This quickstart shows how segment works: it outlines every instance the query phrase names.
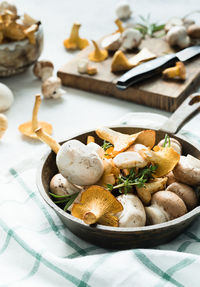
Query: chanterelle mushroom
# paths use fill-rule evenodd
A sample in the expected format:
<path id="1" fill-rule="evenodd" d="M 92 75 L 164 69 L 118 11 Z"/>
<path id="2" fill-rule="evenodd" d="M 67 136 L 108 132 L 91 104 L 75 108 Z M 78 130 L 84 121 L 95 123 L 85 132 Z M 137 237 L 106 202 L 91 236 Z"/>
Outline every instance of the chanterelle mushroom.
<path id="1" fill-rule="evenodd" d="M 7 129 L 8 125 L 7 117 L 5 115 L 1 114 L 0 115 L 0 140 Z"/>
<path id="2" fill-rule="evenodd" d="M 0 14 L 2 14 L 8 10 L 12 12 L 13 14 L 17 15 L 17 9 L 15 5 L 11 3 L 6 1 L 2 1 L 0 4 Z"/>
<path id="3" fill-rule="evenodd" d="M 192 210 L 194 208 L 198 205 L 198 200 L 195 191 L 189 186 L 188 185 L 177 182 L 175 182 L 171 184 L 167 187 L 167 190 L 171 191 L 175 193 L 183 200 L 186 205 L 188 210 Z"/>
<path id="4" fill-rule="evenodd" d="M 146 216 L 144 208 L 142 203 L 139 198 L 135 195 L 131 194 L 125 194 L 118 196 L 117 199 L 122 205 L 124 210 L 116 214 L 119 219 L 119 227 L 140 227 L 145 225 L 146 220 Z"/>
<path id="5" fill-rule="evenodd" d="M 125 19 L 123 20 L 130 18 L 130 17 L 132 13 L 130 6 L 127 1 L 121 1 L 117 3 L 116 10 L 117 17 L 120 19 Z"/>
<path id="6" fill-rule="evenodd" d="M 45 99 L 46 98 L 52 98 L 57 99 L 61 97 L 61 96 L 65 94 L 65 92 L 62 88 L 61 90 L 61 79 L 57 77 L 51 76 L 53 77 L 50 77 L 42 83 L 42 93 Z"/>
<path id="7" fill-rule="evenodd" d="M 152 197 L 151 206 L 145 208 L 147 218 L 147 222 L 149 225 L 162 223 L 179 217 L 187 213 L 187 209 L 185 204 L 184 202 L 179 196 L 172 192 L 168 191 L 160 191 L 155 193 Z"/>
<path id="8" fill-rule="evenodd" d="M 162 73 L 164 77 L 164 78 L 171 79 L 178 79 L 185 80 L 186 78 L 186 69 L 184 63 L 183 63 L 179 61 L 180 62 L 176 62 L 176 66 L 175 67 L 171 67 L 164 70 Z"/>
<path id="9" fill-rule="evenodd" d="M 166 36 L 166 39 L 170 46 L 177 46 L 181 48 L 185 48 L 189 46 L 190 44 L 190 39 L 185 28 L 186 27 L 180 26 L 174 26 L 176 27 L 172 27 L 168 32 Z"/>
<path id="10" fill-rule="evenodd" d="M 93 40 L 92 41 L 93 44 L 95 49 L 93 49 L 95 50 L 91 52 L 88 57 L 89 59 L 90 60 L 95 62 L 99 62 L 103 61 L 108 57 L 108 53 L 107 50 L 103 49 L 100 49 L 97 43 Z"/>
<path id="11" fill-rule="evenodd" d="M 50 182 L 50 191 L 55 194 L 58 195 L 62 196 L 63 195 L 69 195 L 73 194 L 82 190 L 82 188 L 69 182 L 67 179 L 60 174 L 55 174 L 57 175 L 54 175 Z"/>
<path id="12" fill-rule="evenodd" d="M 136 48 L 138 47 L 142 39 L 142 35 L 138 30 L 131 28 L 127 28 L 122 34 L 122 49 L 127 50 L 131 49 Z"/>
<path id="13" fill-rule="evenodd" d="M 14 99 L 12 91 L 5 85 L 2 83 L 0 83 L 0 112 L 1 112 L 5 111 L 9 109 L 13 103 Z"/>
<path id="14" fill-rule="evenodd" d="M 64 45 L 66 49 L 71 50 L 81 49 L 81 50 L 85 48 L 85 47 L 89 45 L 89 43 L 87 39 L 84 39 L 80 38 L 79 34 L 79 30 L 81 26 L 79 23 L 74 23 L 71 32 L 70 37 L 65 40 L 64 41 Z"/>
<path id="15" fill-rule="evenodd" d="M 42 61 L 37 61 L 34 66 L 33 71 L 34 75 L 43 81 L 47 80 L 47 79 L 53 75 L 54 66 L 52 62 L 44 60 L 40 60 Z"/>
<path id="16" fill-rule="evenodd" d="M 80 203 L 74 203 L 72 209 L 72 215 L 83 220 L 87 224 L 92 224 L 97 223 L 110 226 L 118 227 L 118 218 L 114 215 L 123 210 L 123 206 L 111 193 L 102 187 L 96 185 L 92 185 L 86 190 L 82 192 L 81 196 Z"/>
<path id="17" fill-rule="evenodd" d="M 188 156 L 181 156 L 180 160 L 176 166 L 173 171 L 173 173 L 177 181 L 190 185 L 194 186 L 200 184 L 200 160 L 190 155 L 186 155 Z"/>

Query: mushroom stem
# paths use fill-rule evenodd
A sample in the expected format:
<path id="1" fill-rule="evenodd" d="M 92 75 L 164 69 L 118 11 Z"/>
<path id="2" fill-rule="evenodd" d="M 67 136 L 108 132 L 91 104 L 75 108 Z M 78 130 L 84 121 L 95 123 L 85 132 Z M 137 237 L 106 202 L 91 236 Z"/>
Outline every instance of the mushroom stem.
<path id="1" fill-rule="evenodd" d="M 95 48 L 95 52 L 94 50 L 95 56 L 96 58 L 100 58 L 102 54 L 100 49 L 96 42 L 97 41 L 92 40 L 92 42 Z"/>
<path id="2" fill-rule="evenodd" d="M 77 43 L 78 46 L 79 34 L 79 30 L 81 25 L 78 23 L 74 23 L 70 34 L 69 41 L 69 42 L 76 43 Z"/>
<path id="3" fill-rule="evenodd" d="M 125 29 L 123 28 L 122 21 L 118 19 L 116 19 L 115 22 L 116 26 L 117 24 L 118 29 L 117 33 L 119 31 L 121 33 L 123 33 Z"/>
<path id="4" fill-rule="evenodd" d="M 38 113 L 41 102 L 41 98 L 39 94 L 35 96 L 35 102 L 32 114 L 32 128 L 33 132 L 37 129 L 39 128 L 38 119 Z"/>
<path id="5" fill-rule="evenodd" d="M 105 60 L 108 56 L 108 54 L 107 50 L 103 49 L 101 50 L 98 45 L 93 39 L 92 42 L 94 46 L 95 50 L 94 48 L 94 51 L 91 52 L 88 57 L 89 57 L 89 60 L 96 62 L 100 62 Z"/>
<path id="6" fill-rule="evenodd" d="M 98 216 L 94 214 L 95 213 L 88 211 L 90 212 L 86 212 L 84 215 L 83 220 L 86 224 L 92 224 L 96 223 L 101 216 L 98 215 Z"/>
<path id="7" fill-rule="evenodd" d="M 61 146 L 54 140 L 56 139 L 54 139 L 46 133 L 44 132 L 42 128 L 39 128 L 35 130 L 35 132 L 40 140 L 42 141 L 48 145 L 49 145 L 52 150 L 57 154 Z"/>

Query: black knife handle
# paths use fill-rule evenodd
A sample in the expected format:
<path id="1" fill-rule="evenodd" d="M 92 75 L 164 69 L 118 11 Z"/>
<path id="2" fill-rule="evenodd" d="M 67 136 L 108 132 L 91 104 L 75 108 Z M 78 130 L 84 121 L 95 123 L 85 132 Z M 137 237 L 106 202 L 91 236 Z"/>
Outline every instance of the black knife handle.
<path id="1" fill-rule="evenodd" d="M 162 56 L 148 62 L 146 62 L 132 69 L 123 75 L 118 81 L 116 85 L 117 88 L 123 90 L 136 83 L 140 81 L 151 77 L 162 72 L 165 69 L 171 66 L 175 65 L 176 62 L 179 61 L 178 57 L 174 54 L 169 54 L 171 55 Z"/>

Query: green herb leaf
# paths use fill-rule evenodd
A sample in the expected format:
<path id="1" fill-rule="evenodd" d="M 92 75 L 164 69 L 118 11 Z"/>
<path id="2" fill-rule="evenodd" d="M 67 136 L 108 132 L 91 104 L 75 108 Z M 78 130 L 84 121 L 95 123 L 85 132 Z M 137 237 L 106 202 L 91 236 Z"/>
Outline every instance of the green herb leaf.
<path id="1" fill-rule="evenodd" d="M 66 212 L 69 207 L 74 201 L 77 197 L 79 193 L 80 192 L 73 194 L 70 199 L 67 203 L 64 208 L 64 212 L 65 210 Z"/>
<path id="2" fill-rule="evenodd" d="M 154 33 L 160 31 L 164 29 L 165 24 L 161 24 L 153 23 L 150 22 L 150 14 L 148 14 L 146 18 L 144 16 L 140 15 L 139 16 L 140 20 L 141 18 L 142 23 L 137 23 L 135 27 L 135 29 L 139 30 L 143 35 L 143 36 L 148 35 L 151 37 L 154 37 Z"/>
<path id="3" fill-rule="evenodd" d="M 110 191 L 114 190 L 113 189 L 113 185 L 111 184 L 107 184 L 107 189 Z"/>
<path id="4" fill-rule="evenodd" d="M 102 146 L 102 147 L 104 150 L 105 151 L 109 148 L 113 146 L 112 144 L 104 140 L 104 142 Z"/>
<path id="5" fill-rule="evenodd" d="M 168 134 L 165 134 L 165 139 L 163 145 L 163 147 L 166 147 L 168 143 L 168 147 L 172 146 L 171 145 L 171 141 L 170 138 Z"/>

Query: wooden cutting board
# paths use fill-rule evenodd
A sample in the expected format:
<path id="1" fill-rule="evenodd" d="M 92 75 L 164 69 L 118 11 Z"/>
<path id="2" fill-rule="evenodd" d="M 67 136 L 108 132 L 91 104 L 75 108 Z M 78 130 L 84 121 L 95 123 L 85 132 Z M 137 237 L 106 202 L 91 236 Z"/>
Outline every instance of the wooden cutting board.
<path id="1" fill-rule="evenodd" d="M 200 56 L 196 57 L 186 63 L 187 78 L 184 82 L 172 80 L 168 81 L 164 80 L 161 75 L 143 81 L 130 87 L 123 91 L 116 88 L 116 83 L 118 79 L 123 73 L 117 74 L 113 74 L 110 70 L 112 59 L 112 54 L 105 61 L 98 63 L 91 63 L 92 65 L 97 67 L 98 71 L 97 75 L 91 76 L 84 74 L 79 74 L 77 70 L 77 64 L 80 59 L 87 59 L 89 53 L 93 50 L 93 46 L 90 45 L 75 56 L 71 61 L 67 63 L 59 69 L 57 75 L 61 78 L 63 85 L 95 93 L 101 94 L 135 102 L 136 103 L 153 107 L 168 111 L 172 113 L 195 88 L 200 80 Z M 158 56 L 160 56 L 175 52 L 175 50 L 171 49 L 164 39 L 156 38 L 150 38 L 142 41 L 140 48 L 146 47 Z M 129 53 L 125 56 L 130 57 L 136 54 L 135 53 Z"/>

